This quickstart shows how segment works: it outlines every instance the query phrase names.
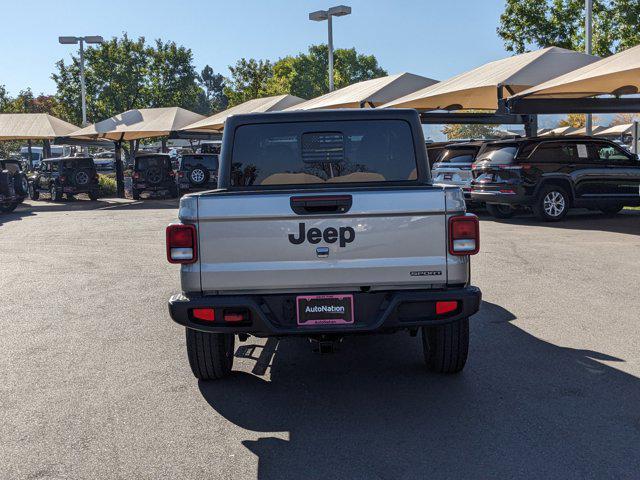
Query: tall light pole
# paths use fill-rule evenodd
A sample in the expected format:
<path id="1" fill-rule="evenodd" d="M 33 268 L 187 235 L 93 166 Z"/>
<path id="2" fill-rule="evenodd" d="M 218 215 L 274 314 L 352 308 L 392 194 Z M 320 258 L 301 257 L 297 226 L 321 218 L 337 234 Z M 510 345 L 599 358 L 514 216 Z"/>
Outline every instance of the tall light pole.
<path id="1" fill-rule="evenodd" d="M 86 110 L 86 92 L 84 68 L 84 43 L 93 44 L 98 44 L 103 43 L 103 36 L 86 36 L 82 37 L 68 36 L 59 36 L 59 44 L 79 44 L 80 60 L 80 74 L 81 94 L 82 116 L 82 125 L 83 127 L 87 125 Z"/>
<path id="2" fill-rule="evenodd" d="M 351 7 L 342 5 L 339 6 L 332 7 L 327 10 L 321 10 L 313 12 L 309 14 L 309 19 L 313 21 L 322 21 L 327 20 L 328 24 L 328 32 L 329 78 L 329 92 L 334 90 L 333 59 L 333 45 L 332 22 L 332 16 L 343 16 L 351 14 Z"/>
<path id="3" fill-rule="evenodd" d="M 593 0 L 585 0 L 585 14 L 586 12 L 585 21 L 585 53 L 592 55 L 592 22 Z M 592 114 L 587 114 L 585 120 L 585 131 L 586 135 L 592 135 Z"/>

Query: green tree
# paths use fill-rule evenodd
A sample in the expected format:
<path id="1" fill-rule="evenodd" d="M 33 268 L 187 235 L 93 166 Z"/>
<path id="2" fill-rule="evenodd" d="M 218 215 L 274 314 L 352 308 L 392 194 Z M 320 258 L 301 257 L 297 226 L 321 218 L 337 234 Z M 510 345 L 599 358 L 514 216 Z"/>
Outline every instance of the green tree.
<path id="1" fill-rule="evenodd" d="M 269 60 L 259 60 L 242 58 L 233 66 L 229 66 L 231 76 L 228 80 L 223 90 L 224 94 L 228 99 L 228 105 L 231 107 L 252 99 L 266 95 L 266 88 L 268 81 L 273 75 L 273 66 Z"/>
<path id="2" fill-rule="evenodd" d="M 191 50 L 181 46 L 177 46 L 175 42 L 164 42 L 156 39 L 155 48 L 147 48 L 148 64 L 148 80 L 146 84 L 144 103 L 150 107 L 156 107 L 177 106 L 188 109 L 193 109 L 196 105 L 197 99 L 200 89 L 197 83 L 198 75 L 192 63 L 193 58 Z"/>
<path id="3" fill-rule="evenodd" d="M 216 74 L 211 66 L 206 65 L 201 72 L 199 76 L 199 81 L 202 91 L 203 98 L 207 108 L 206 114 L 222 111 L 226 109 L 228 104 L 228 99 L 224 93 L 225 81 L 226 81 L 222 74 Z"/>
<path id="4" fill-rule="evenodd" d="M 451 124 L 443 126 L 442 133 L 446 135 L 448 140 L 457 139 L 475 139 L 490 138 L 495 135 L 495 127 L 490 125 L 478 124 Z"/>
<path id="5" fill-rule="evenodd" d="M 304 98 L 310 99 L 324 94 L 329 91 L 328 67 L 328 48 L 326 44 L 310 46 L 308 52 L 282 58 L 274 64 L 272 77 L 268 80 L 265 89 L 266 93 L 272 95 L 288 93 Z M 386 71 L 379 66 L 376 57 L 372 55 L 358 54 L 354 48 L 349 49 L 338 49 L 334 51 L 334 82 L 336 90 L 354 83 L 387 75 Z"/>
<path id="6" fill-rule="evenodd" d="M 134 108 L 177 106 L 189 109 L 196 106 L 200 90 L 197 84 L 197 73 L 192 63 L 192 55 L 191 51 L 174 43 L 157 40 L 153 46 L 147 46 L 143 36 L 134 41 L 125 33 L 122 38 L 114 38 L 94 47 L 87 48 L 85 52 L 85 72 L 87 99 L 87 116 L 89 121 L 95 122 Z M 62 60 L 56 63 L 56 71 L 51 75 L 57 86 L 56 98 L 60 105 L 60 116 L 73 123 L 81 124 L 81 106 L 79 78 L 79 59 L 74 55 L 69 65 Z"/>
<path id="7" fill-rule="evenodd" d="M 11 100 L 5 86 L 4 85 L 0 85 L 0 113 L 2 113 L 6 112 L 9 104 Z"/>
<path id="8" fill-rule="evenodd" d="M 585 4 L 584 0 L 506 0 L 505 10 L 501 15 L 497 33 L 503 40 L 507 50 L 520 53 L 536 48 L 556 46 L 580 51 L 584 51 L 584 30 Z M 593 51 L 596 55 L 607 56 L 640 43 L 640 32 L 637 27 L 640 16 L 640 2 L 636 0 L 593 0 Z"/>

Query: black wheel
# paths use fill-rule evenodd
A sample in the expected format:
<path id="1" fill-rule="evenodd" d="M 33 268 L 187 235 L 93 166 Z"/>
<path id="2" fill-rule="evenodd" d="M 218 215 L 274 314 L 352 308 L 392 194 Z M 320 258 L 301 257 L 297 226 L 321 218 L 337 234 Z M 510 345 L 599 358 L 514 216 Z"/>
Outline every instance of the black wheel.
<path id="1" fill-rule="evenodd" d="M 18 205 L 17 201 L 9 204 L 0 204 L 0 212 L 5 213 L 9 213 L 13 212 L 17 207 Z"/>
<path id="2" fill-rule="evenodd" d="M 509 205 L 501 204 L 487 204 L 486 207 L 488 212 L 493 216 L 497 218 L 503 219 L 507 219 L 512 217 L 515 212 L 515 208 Z"/>
<path id="3" fill-rule="evenodd" d="M 95 201 L 98 200 L 98 192 L 94 191 L 89 191 L 88 194 L 89 198 L 91 201 Z"/>
<path id="4" fill-rule="evenodd" d="M 31 184 L 33 183 L 29 184 L 29 196 L 31 200 L 38 200 L 39 198 L 39 191 L 35 188 L 33 184 Z"/>
<path id="5" fill-rule="evenodd" d="M 425 362 L 429 370 L 434 372 L 451 374 L 462 371 L 466 363 L 468 354 L 469 338 L 469 321 L 467 317 L 452 323 L 438 326 L 422 328 L 422 339 Z"/>
<path id="6" fill-rule="evenodd" d="M 135 200 L 139 200 L 140 198 L 140 194 L 139 190 L 135 189 L 132 189 L 132 198 Z"/>
<path id="7" fill-rule="evenodd" d="M 186 328 L 186 340 L 189 363 L 192 371 L 195 377 L 202 380 L 213 380 L 222 378 L 226 376 L 231 372 L 233 361 L 235 338 L 233 334 L 219 334 L 202 332 Z"/>
<path id="8" fill-rule="evenodd" d="M 532 207 L 535 215 L 541 220 L 550 222 L 559 221 L 567 214 L 570 204 L 570 197 L 564 189 L 555 185 L 549 185 L 542 188 L 535 202 Z"/>
<path id="9" fill-rule="evenodd" d="M 74 201 L 75 199 L 75 198 L 74 194 L 68 193 L 66 195 L 67 200 L 70 201 Z"/>
<path id="10" fill-rule="evenodd" d="M 613 216 L 620 212 L 624 207 L 624 205 L 608 205 L 610 206 L 600 207 L 600 209 L 605 215 L 609 216 Z"/>
<path id="11" fill-rule="evenodd" d="M 15 174 L 14 177 L 14 186 L 16 193 L 20 196 L 27 196 L 29 192 L 29 183 L 26 176 L 23 174 Z"/>
<path id="12" fill-rule="evenodd" d="M 51 201 L 58 202 L 62 200 L 62 192 L 59 191 L 55 185 L 55 184 L 50 185 L 50 189 Z"/>

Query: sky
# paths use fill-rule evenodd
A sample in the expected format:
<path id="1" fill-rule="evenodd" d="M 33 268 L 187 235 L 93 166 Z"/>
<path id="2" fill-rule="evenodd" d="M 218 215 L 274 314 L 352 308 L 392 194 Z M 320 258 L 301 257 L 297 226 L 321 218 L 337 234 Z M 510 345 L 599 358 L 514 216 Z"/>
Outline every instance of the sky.
<path id="1" fill-rule="evenodd" d="M 144 36 L 149 42 L 159 37 L 191 48 L 198 71 L 208 64 L 217 72 L 228 75 L 228 67 L 242 57 L 274 60 L 306 50 L 309 45 L 327 42 L 327 22 L 311 22 L 307 13 L 342 3 L 311 0 L 237 0 L 233 1 L 205 0 L 111 0 L 107 1 L 85 0 L 0 0 L 5 20 L 0 31 L 0 85 L 4 85 L 12 96 L 29 87 L 36 93 L 55 94 L 55 85 L 50 77 L 59 59 L 69 60 L 71 53 L 77 53 L 77 46 L 57 44 L 58 36 L 102 35 L 106 39 L 127 32 L 132 37 Z M 352 15 L 334 19 L 334 48 L 356 48 L 357 52 L 376 55 L 380 65 L 391 74 L 405 71 L 442 80 L 490 61 L 508 56 L 496 31 L 505 0 L 344 0 L 343 3 L 352 7 Z"/>

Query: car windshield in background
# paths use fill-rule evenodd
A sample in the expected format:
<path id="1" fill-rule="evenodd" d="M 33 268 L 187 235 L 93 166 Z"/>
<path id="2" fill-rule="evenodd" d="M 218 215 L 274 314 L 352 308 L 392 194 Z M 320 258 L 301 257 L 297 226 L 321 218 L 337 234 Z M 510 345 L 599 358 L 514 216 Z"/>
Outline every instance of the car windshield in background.
<path id="1" fill-rule="evenodd" d="M 0 169 L 5 169 L 9 171 L 10 173 L 14 174 L 20 172 L 20 167 L 18 163 L 17 162 L 7 161 L 2 161 L 4 162 L 0 162 Z"/>
<path id="2" fill-rule="evenodd" d="M 150 156 L 148 157 L 144 157 L 136 158 L 136 168 L 141 169 L 147 169 L 153 167 L 166 167 L 169 159 L 165 157 L 156 157 Z"/>
<path id="3" fill-rule="evenodd" d="M 181 166 L 184 168 L 192 168 L 200 164 L 210 170 L 218 170 L 218 155 L 184 155 L 181 160 Z"/>
<path id="4" fill-rule="evenodd" d="M 460 163 L 471 164 L 475 160 L 475 156 L 478 150 L 477 148 L 445 148 L 441 153 L 438 158 L 436 162 L 439 163 Z"/>
<path id="5" fill-rule="evenodd" d="M 477 162 L 486 161 L 497 164 L 508 164 L 512 162 L 517 152 L 517 145 L 501 145 L 487 145 L 478 155 L 476 159 Z"/>
<path id="6" fill-rule="evenodd" d="M 63 161 L 63 169 L 86 169 L 93 168 L 94 164 L 91 159 L 74 159 L 72 160 L 67 160 Z"/>
<path id="7" fill-rule="evenodd" d="M 245 125 L 238 128 L 235 134 L 232 163 L 231 184 L 235 186 L 339 183 L 346 182 L 404 182 L 417 180 L 415 152 L 409 123 L 400 120 L 376 121 L 310 122 Z"/>

